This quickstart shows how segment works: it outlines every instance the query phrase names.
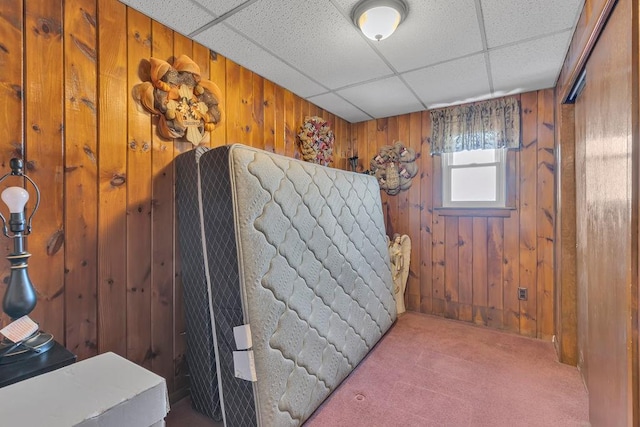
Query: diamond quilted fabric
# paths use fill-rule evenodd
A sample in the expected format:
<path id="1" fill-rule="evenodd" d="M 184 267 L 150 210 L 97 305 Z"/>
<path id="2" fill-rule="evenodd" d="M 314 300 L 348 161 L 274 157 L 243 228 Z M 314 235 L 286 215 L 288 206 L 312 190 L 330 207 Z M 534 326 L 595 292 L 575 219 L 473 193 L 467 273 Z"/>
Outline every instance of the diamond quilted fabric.
<path id="1" fill-rule="evenodd" d="M 378 185 L 373 177 L 320 166 L 240 145 L 181 154 L 177 159 L 177 193 L 184 278 L 189 364 L 192 382 L 192 399 L 197 409 L 215 418 L 222 417 L 226 426 L 300 426 L 355 367 L 397 318 Z M 236 378 L 232 352 L 236 349 L 232 327 L 250 324 L 257 382 Z"/>
<path id="2" fill-rule="evenodd" d="M 388 329 L 396 318 L 395 307 L 378 183 L 371 177 L 303 162 L 235 144 L 230 151 L 230 158 L 240 281 L 245 322 L 251 324 L 257 379 L 254 385 L 257 424 L 267 426 L 300 425 L 355 367 Z"/>

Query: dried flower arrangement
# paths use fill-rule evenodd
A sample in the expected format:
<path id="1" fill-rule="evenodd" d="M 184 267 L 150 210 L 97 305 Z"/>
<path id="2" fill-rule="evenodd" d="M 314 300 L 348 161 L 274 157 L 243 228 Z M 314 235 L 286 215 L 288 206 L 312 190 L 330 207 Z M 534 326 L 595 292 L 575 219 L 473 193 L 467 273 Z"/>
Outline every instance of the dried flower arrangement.
<path id="1" fill-rule="evenodd" d="M 304 122 L 298 135 L 300 150 L 305 161 L 312 162 L 326 166 L 330 166 L 333 160 L 333 146 L 335 139 L 333 131 L 330 128 L 330 124 L 322 118 L 317 116 L 306 117 Z"/>
<path id="2" fill-rule="evenodd" d="M 155 58 L 150 58 L 150 81 L 137 85 L 134 89 L 134 95 L 145 108 L 152 113 L 160 116 L 158 127 L 158 133 L 166 139 L 184 138 L 195 146 L 207 140 L 208 134 L 222 119 L 222 112 L 218 105 L 221 95 L 219 88 L 212 82 L 201 78 L 199 66 L 195 62 L 185 55 L 177 57 L 172 65 L 165 61 Z"/>

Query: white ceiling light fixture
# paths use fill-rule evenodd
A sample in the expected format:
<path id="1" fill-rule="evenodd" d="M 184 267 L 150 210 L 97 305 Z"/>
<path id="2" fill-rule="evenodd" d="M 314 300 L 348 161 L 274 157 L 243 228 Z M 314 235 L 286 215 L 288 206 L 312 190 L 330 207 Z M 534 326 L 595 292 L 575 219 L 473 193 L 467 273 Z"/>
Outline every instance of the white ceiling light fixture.
<path id="1" fill-rule="evenodd" d="M 354 23 L 363 33 L 368 38 L 375 41 L 380 41 L 390 36 L 407 15 L 408 7 L 404 0 L 361 0 L 354 8 L 352 12 L 352 18 Z"/>

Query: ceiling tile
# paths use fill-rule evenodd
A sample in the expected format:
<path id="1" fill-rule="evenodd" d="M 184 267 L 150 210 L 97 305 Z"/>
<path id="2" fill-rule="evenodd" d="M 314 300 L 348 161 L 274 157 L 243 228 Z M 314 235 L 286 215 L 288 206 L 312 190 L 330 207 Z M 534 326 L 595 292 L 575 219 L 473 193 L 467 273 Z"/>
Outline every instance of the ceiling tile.
<path id="1" fill-rule="evenodd" d="M 493 0 L 481 0 L 482 10 L 484 18 L 488 47 L 492 48 L 514 42 L 540 36 L 552 32 L 556 32 L 568 29 L 575 25 L 585 0 L 523 0 L 515 1 Z"/>
<path id="2" fill-rule="evenodd" d="M 226 57 L 260 75 L 304 98 L 321 93 L 326 92 L 326 88 L 324 88 L 273 56 L 263 50 L 224 24 L 218 24 L 204 31 L 196 36 L 195 40 L 207 46 Z"/>
<path id="3" fill-rule="evenodd" d="M 165 25 L 181 33 L 186 35 L 201 27 L 216 18 L 200 6 L 188 0 L 179 0 L 168 2 L 163 2 L 162 7 L 159 7 L 158 3 L 145 0 L 120 0 L 124 3 Z"/>
<path id="4" fill-rule="evenodd" d="M 300 70 L 316 81 L 332 89 L 338 88 L 364 80 L 369 80 L 392 74 L 388 67 L 341 12 L 325 0 L 283 0 L 277 1 L 259 1 L 228 18 L 227 22 L 257 44 L 264 47 L 290 65 Z"/>
<path id="5" fill-rule="evenodd" d="M 474 0 L 430 0 L 411 2 L 408 16 L 392 36 L 379 42 L 371 42 L 387 59 L 398 72 L 402 72 L 449 60 L 458 57 L 482 51 L 483 45 Z"/>
<path id="6" fill-rule="evenodd" d="M 368 120 L 370 120 L 372 117 L 363 112 L 348 102 L 333 93 L 328 93 L 320 95 L 307 98 L 308 101 L 311 102 L 325 110 L 330 112 L 352 123 Z"/>
<path id="7" fill-rule="evenodd" d="M 419 97 L 421 101 L 430 108 L 438 108 L 446 105 L 463 103 L 491 97 L 491 92 L 484 54 L 479 54 L 455 60 L 434 66 L 402 74 L 403 78 Z"/>
<path id="8" fill-rule="evenodd" d="M 571 30 L 559 34 L 490 51 L 490 60 L 494 89 L 496 96 L 509 93 L 516 93 L 552 87 L 555 85 L 572 34 Z"/>
<path id="9" fill-rule="evenodd" d="M 229 11 L 242 4 L 246 2 L 246 0 L 193 0 L 200 4 L 214 14 L 220 16 Z"/>
<path id="10" fill-rule="evenodd" d="M 423 110 L 423 106 L 416 98 L 406 85 L 397 76 L 383 79 L 335 91 L 342 97 L 370 115 L 375 118 L 380 118 Z"/>

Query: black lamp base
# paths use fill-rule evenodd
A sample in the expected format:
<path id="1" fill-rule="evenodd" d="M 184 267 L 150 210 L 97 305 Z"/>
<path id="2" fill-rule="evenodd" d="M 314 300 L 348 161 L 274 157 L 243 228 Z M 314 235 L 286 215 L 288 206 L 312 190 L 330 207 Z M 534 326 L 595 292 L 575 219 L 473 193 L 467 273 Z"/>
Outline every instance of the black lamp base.
<path id="1" fill-rule="evenodd" d="M 55 342 L 51 334 L 38 331 L 26 339 L 18 343 L 11 342 L 10 340 L 5 339 L 0 342 L 0 365 L 21 361 L 44 353 L 51 348 L 52 348 Z"/>

